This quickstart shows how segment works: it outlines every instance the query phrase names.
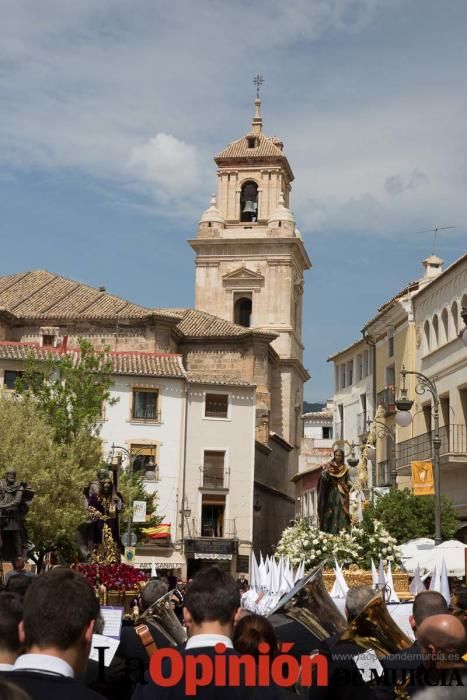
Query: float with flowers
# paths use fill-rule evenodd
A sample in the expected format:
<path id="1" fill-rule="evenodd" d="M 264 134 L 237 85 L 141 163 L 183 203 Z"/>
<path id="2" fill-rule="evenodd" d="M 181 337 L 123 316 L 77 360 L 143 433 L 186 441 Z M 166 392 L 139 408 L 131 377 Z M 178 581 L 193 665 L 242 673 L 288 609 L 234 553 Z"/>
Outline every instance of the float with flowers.
<path id="1" fill-rule="evenodd" d="M 400 570 L 401 562 L 401 553 L 396 541 L 379 521 L 373 521 L 370 526 L 354 526 L 336 535 L 320 531 L 311 519 L 304 518 L 284 530 L 276 549 L 276 555 L 288 558 L 293 566 L 304 562 L 305 570 L 309 570 L 327 560 L 329 567 L 336 563 L 342 572 L 347 586 L 366 585 L 375 585 L 375 570 L 378 577 L 377 567 L 381 564 L 385 569 L 385 575 L 392 578 L 395 592 L 402 598 L 409 597 L 409 580 L 407 574 Z M 323 580 L 329 592 L 333 589 L 336 578 L 336 571 L 328 567 L 323 574 Z"/>
<path id="2" fill-rule="evenodd" d="M 144 572 L 132 566 L 123 563 L 113 564 L 78 563 L 72 567 L 78 572 L 85 576 L 90 586 L 94 588 L 101 604 L 120 606 L 128 608 L 130 601 L 139 594 L 146 581 L 146 577 Z"/>
<path id="3" fill-rule="evenodd" d="M 401 570 L 401 554 L 396 540 L 384 527 L 382 523 L 376 520 L 369 522 L 364 520 L 363 515 L 368 492 L 368 456 L 376 442 L 377 425 L 383 418 L 381 406 L 379 407 L 370 426 L 350 490 L 350 523 L 348 528 L 334 533 L 320 530 L 311 518 L 304 518 L 284 530 L 276 549 L 276 556 L 288 558 L 293 566 L 304 562 L 305 570 L 315 567 L 324 561 L 334 568 L 325 570 L 323 576 L 324 583 L 329 591 L 333 591 L 338 597 L 348 587 L 357 585 L 388 586 L 394 599 L 410 597 L 408 575 Z"/>

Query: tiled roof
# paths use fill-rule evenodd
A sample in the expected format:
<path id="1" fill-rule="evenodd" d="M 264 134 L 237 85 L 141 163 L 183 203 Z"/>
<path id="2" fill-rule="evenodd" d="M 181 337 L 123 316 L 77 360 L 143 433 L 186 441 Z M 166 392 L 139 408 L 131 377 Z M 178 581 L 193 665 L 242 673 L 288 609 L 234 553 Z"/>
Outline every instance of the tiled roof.
<path id="1" fill-rule="evenodd" d="M 198 372 L 187 372 L 187 378 L 190 383 L 210 384 L 232 386 L 255 387 L 255 384 L 237 377 L 221 375 L 223 376 L 217 376 L 213 374 L 206 374 Z"/>
<path id="2" fill-rule="evenodd" d="M 112 369 L 114 374 L 125 375 L 167 377 L 177 377 L 182 378 L 186 377 L 181 355 L 139 352 L 116 352 L 110 354 L 112 362 Z M 0 359 L 25 361 L 31 357 L 38 361 L 47 359 L 53 356 L 60 355 L 60 350 L 43 349 L 33 343 L 20 343 L 9 341 L 2 341 L 0 345 Z M 66 353 L 73 357 L 75 362 L 79 362 L 79 351 L 70 348 Z"/>
<path id="3" fill-rule="evenodd" d="M 318 420 L 327 419 L 333 419 L 333 413 L 330 409 L 325 409 L 325 410 L 313 412 L 309 412 L 302 415 L 302 419 L 314 419 Z"/>
<path id="4" fill-rule="evenodd" d="M 272 340 L 278 336 L 269 330 L 248 328 L 231 323 L 211 314 L 193 309 L 148 308 L 137 305 L 115 296 L 78 282 L 42 270 L 14 274 L 0 277 L 0 311 L 11 313 L 18 318 L 24 318 L 41 320 L 58 319 L 131 319 L 162 318 L 176 323 L 179 331 L 187 337 L 196 337 L 223 338 L 262 336 L 266 339 Z"/>
<path id="5" fill-rule="evenodd" d="M 355 348 L 359 345 L 364 343 L 365 342 L 363 338 L 360 338 L 352 343 L 341 350 L 338 351 L 327 358 L 327 362 L 331 361 L 349 351 Z"/>
<path id="6" fill-rule="evenodd" d="M 213 315 L 206 312 L 192 309 L 186 309 L 181 321 L 178 323 L 177 328 L 187 337 L 209 337 L 213 338 L 232 337 L 240 337 L 263 336 L 267 339 L 273 339 L 278 336 L 270 330 L 251 328 L 247 328 L 230 322 Z"/>
<path id="7" fill-rule="evenodd" d="M 280 157 L 285 158 L 281 148 L 277 145 L 278 141 L 273 138 L 269 138 L 264 133 L 258 134 L 248 134 L 238 140 L 233 142 L 225 149 L 215 156 L 215 161 L 227 158 L 253 158 Z M 257 148 L 248 148 L 248 137 L 260 139 Z"/>
<path id="8" fill-rule="evenodd" d="M 375 321 L 387 310 L 399 299 L 404 296 L 412 292 L 418 291 L 419 287 L 419 280 L 410 282 L 393 297 L 378 308 L 378 313 L 368 321 L 364 325 L 363 329 L 367 328 Z"/>
<path id="9" fill-rule="evenodd" d="M 54 318 L 90 319 L 123 317 L 136 319 L 151 316 L 174 318 L 167 310 L 146 308 L 132 303 L 106 292 L 43 270 L 0 276 L 0 307 L 14 314 L 18 317 L 43 319 Z"/>
<path id="10" fill-rule="evenodd" d="M 184 378 L 186 374 L 182 363 L 182 359 L 181 355 L 130 352 L 126 353 L 112 353 L 112 359 L 113 371 L 115 374 L 128 375 L 170 377 Z"/>

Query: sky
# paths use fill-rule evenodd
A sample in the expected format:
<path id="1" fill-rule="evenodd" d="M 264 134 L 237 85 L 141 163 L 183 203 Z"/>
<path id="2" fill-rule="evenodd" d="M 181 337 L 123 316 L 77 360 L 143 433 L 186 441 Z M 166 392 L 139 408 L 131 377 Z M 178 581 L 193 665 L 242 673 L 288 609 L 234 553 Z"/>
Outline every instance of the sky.
<path id="1" fill-rule="evenodd" d="M 188 243 L 216 185 L 215 154 L 249 130 L 255 94 L 252 78 L 259 72 L 265 79 L 261 94 L 264 133 L 281 137 L 295 176 L 290 204 L 314 267 L 305 276 L 304 311 L 304 364 L 312 375 L 304 391 L 306 400 L 323 401 L 332 395 L 332 372 L 327 357 L 360 337 L 360 330 L 381 304 L 422 273 L 421 261 L 432 252 L 434 226 L 456 226 L 439 232 L 436 251 L 449 265 L 467 249 L 467 92 L 465 88 L 467 2 L 461 0 L 202 0 L 1 0 L 0 13 L 0 274 L 43 268 L 95 286 L 105 285 L 108 291 L 145 306 L 189 307 L 194 305 L 194 254 Z"/>

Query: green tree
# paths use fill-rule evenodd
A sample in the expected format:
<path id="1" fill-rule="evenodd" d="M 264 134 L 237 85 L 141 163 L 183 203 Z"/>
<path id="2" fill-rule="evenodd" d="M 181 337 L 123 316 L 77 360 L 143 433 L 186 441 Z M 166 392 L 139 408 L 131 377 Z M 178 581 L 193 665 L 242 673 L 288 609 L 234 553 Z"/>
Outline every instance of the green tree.
<path id="1" fill-rule="evenodd" d="M 0 392 L 0 470 L 3 474 L 8 466 L 15 469 L 19 480 L 29 483 L 36 492 L 26 522 L 28 537 L 33 545 L 32 555 L 40 571 L 46 554 L 52 550 L 70 560 L 76 549 L 76 529 L 85 518 L 83 503 L 83 486 L 91 481 L 101 458 L 100 441 L 83 432 L 69 443 L 57 443 L 54 429 L 36 403 L 30 396 L 19 397 L 5 392 Z"/>
<path id="2" fill-rule="evenodd" d="M 92 481 L 102 460 L 102 449 L 98 436 L 100 427 L 99 421 L 104 403 L 115 403 L 110 394 L 112 379 L 111 359 L 106 352 L 95 351 L 89 342 L 80 339 L 78 352 L 62 353 L 50 353 L 47 359 L 38 361 L 33 355 L 27 360 L 23 376 L 17 383 L 17 396 L 2 398 L 2 439 L 1 464 L 13 464 L 17 469 L 18 477 L 29 482 L 36 493 L 27 521 L 29 536 L 34 547 L 34 556 L 40 566 L 47 551 L 56 551 L 70 558 L 76 550 L 76 529 L 86 519 L 83 496 L 83 488 Z"/>
<path id="3" fill-rule="evenodd" d="M 434 515 L 435 509 L 434 496 L 414 496 L 408 488 L 401 490 L 392 490 L 378 500 L 375 506 L 371 504 L 364 510 L 364 522 L 368 524 L 375 519 L 381 521 L 386 528 L 397 540 L 399 544 L 418 537 L 429 537 L 434 538 L 435 528 L 435 520 Z M 451 539 L 455 533 L 459 525 L 452 502 L 443 494 L 441 500 L 441 528 L 443 540 Z"/>
<path id="4" fill-rule="evenodd" d="M 43 413 L 54 432 L 56 443 L 71 443 L 85 434 L 96 436 L 99 431 L 99 420 L 104 402 L 115 403 L 116 399 L 111 399 L 112 372 L 111 359 L 105 351 L 96 351 L 88 341 L 79 339 L 79 352 L 61 353 L 51 353 L 47 359 L 38 362 L 32 355 L 27 361 L 23 377 L 17 381 L 17 391 L 21 395 L 33 398 L 39 410 Z"/>
<path id="5" fill-rule="evenodd" d="M 139 542 L 144 538 L 143 528 L 155 527 L 163 521 L 163 516 L 158 516 L 156 512 L 159 499 L 158 493 L 148 493 L 143 482 L 143 475 L 139 473 L 130 474 L 130 470 L 126 469 L 120 471 L 119 485 L 118 489 L 123 496 L 125 507 L 121 513 L 119 521 L 121 534 L 125 533 L 127 529 L 130 510 L 130 503 L 136 501 L 146 501 L 146 507 L 147 519 L 145 523 L 136 523 L 132 522 L 132 530 L 136 535 Z"/>

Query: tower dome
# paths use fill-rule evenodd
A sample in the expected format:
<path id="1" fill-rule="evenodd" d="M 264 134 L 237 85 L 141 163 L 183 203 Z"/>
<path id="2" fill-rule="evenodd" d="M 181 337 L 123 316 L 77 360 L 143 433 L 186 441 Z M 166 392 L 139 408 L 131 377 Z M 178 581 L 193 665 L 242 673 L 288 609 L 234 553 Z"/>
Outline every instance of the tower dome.
<path id="1" fill-rule="evenodd" d="M 199 223 L 202 224 L 207 223 L 224 225 L 225 221 L 217 207 L 215 194 L 214 193 L 211 195 L 210 206 L 204 212 L 202 215 Z"/>
<path id="2" fill-rule="evenodd" d="M 282 191 L 279 196 L 279 202 L 276 208 L 272 213 L 267 225 L 272 225 L 279 222 L 289 222 L 295 225 L 295 219 L 293 213 L 285 206 L 284 199 L 284 195 Z"/>

